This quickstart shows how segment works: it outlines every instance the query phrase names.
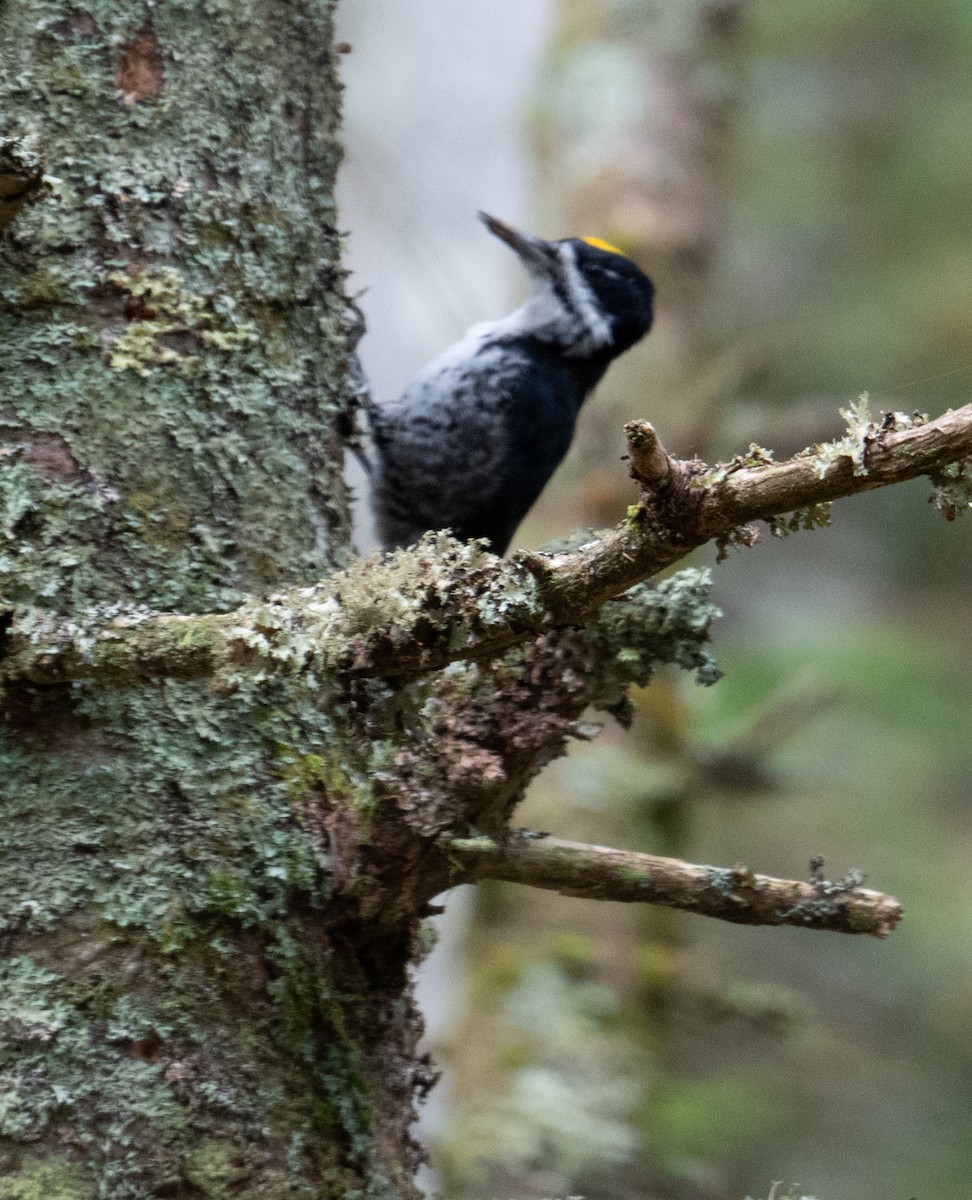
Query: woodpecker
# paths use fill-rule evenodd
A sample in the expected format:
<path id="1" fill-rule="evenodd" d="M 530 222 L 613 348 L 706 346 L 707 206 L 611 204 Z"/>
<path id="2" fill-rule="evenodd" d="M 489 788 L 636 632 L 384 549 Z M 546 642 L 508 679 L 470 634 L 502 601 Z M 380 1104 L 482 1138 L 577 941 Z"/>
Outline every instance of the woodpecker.
<path id="1" fill-rule="evenodd" d="M 578 413 L 611 362 L 647 334 L 652 322 L 653 284 L 637 265 L 616 248 L 594 237 L 547 241 L 526 234 L 485 213 L 478 214 L 488 230 L 514 250 L 528 272 L 531 288 L 524 305 L 501 320 L 479 324 L 422 370 L 395 404 L 371 407 L 370 416 L 377 460 L 372 483 L 374 509 L 379 536 L 386 550 L 409 545 L 431 530 L 449 529 L 458 539 L 485 538 L 497 555 L 506 551 L 515 531 L 571 445 Z"/>

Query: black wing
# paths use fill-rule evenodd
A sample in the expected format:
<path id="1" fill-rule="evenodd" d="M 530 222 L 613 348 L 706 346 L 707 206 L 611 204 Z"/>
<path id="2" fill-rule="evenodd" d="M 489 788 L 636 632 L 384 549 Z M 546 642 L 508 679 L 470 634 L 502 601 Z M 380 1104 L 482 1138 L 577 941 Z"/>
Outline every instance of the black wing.
<path id="1" fill-rule="evenodd" d="M 383 411 L 375 429 L 381 469 L 374 488 L 376 515 L 385 547 L 409 544 L 430 529 L 450 528 L 459 539 L 487 538 L 497 554 L 505 551 L 518 526 L 565 455 L 572 441 L 577 412 L 588 390 L 571 363 L 551 348 L 519 338 L 487 344 L 475 355 L 452 370 L 424 373 L 406 392 L 399 404 Z"/>

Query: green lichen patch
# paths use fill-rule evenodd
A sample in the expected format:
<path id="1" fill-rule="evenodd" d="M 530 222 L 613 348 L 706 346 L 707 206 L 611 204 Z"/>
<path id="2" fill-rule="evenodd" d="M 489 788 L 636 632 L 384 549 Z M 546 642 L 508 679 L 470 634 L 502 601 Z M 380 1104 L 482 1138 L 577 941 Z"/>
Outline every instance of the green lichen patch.
<path id="1" fill-rule="evenodd" d="M 4 346 L 3 424 L 63 436 L 79 471 L 70 496 L 46 479 L 27 480 L 0 457 L 0 510 L 21 516 L 0 565 L 0 590 L 65 611 L 78 599 L 129 599 L 187 611 L 219 610 L 276 581 L 312 579 L 348 559 L 349 512 L 337 446 L 348 352 L 331 189 L 339 152 L 334 135 L 337 86 L 324 51 L 330 44 L 330 5 L 295 6 L 282 14 L 257 3 L 207 5 L 204 38 L 194 2 L 153 9 L 150 27 L 141 1 L 93 2 L 81 11 L 49 0 L 27 0 L 0 13 L 0 139 L 37 148 L 48 176 L 48 195 L 20 212 L 0 244 L 0 340 Z M 158 87 L 127 86 L 133 54 L 149 39 Z"/>
<path id="2" fill-rule="evenodd" d="M 856 475 L 867 475 L 865 456 L 868 443 L 876 435 L 878 428 L 871 418 L 869 411 L 869 395 L 864 393 L 847 408 L 839 411 L 847 426 L 847 434 L 841 439 L 822 444 L 814 448 L 815 472 L 819 478 L 825 478 L 829 469 L 840 459 L 850 458 Z"/>
<path id="3" fill-rule="evenodd" d="M 36 960 L 17 956 L 1 989 L 0 1024 L 11 1036 L 0 1133 L 11 1145 L 45 1139 L 68 1119 L 82 1144 L 98 1147 L 100 1195 L 116 1200 L 152 1192 L 147 1180 L 223 1186 L 269 1195 L 288 1178 L 296 1195 L 319 1195 L 308 1182 L 334 1170 L 345 1186 L 371 1179 L 378 1196 L 384 1177 L 375 1165 L 371 1077 L 363 1064 L 362 1040 L 375 1029 L 329 974 L 330 955 L 321 923 L 332 887 L 318 820 L 324 789 L 341 789 L 344 803 L 367 772 L 367 752 L 359 752 L 360 768 L 339 768 L 334 713 L 323 713 L 314 695 L 285 687 L 239 687 L 232 697 L 214 698 L 196 684 L 171 684 L 118 692 L 79 687 L 67 708 L 39 696 L 27 739 L 0 733 L 0 838 L 0 917 L 9 946 L 32 946 Z M 352 747 L 341 761 L 357 761 Z"/>
<path id="4" fill-rule="evenodd" d="M 695 489 L 709 488 L 723 482 L 732 475 L 740 471 L 767 465 L 774 462 L 774 453 L 755 443 L 751 443 L 746 453 L 735 455 L 729 463 L 720 464 L 711 471 L 691 478 L 689 482 L 690 488 Z"/>
<path id="5" fill-rule="evenodd" d="M 201 1141 L 184 1157 L 182 1171 L 185 1181 L 199 1190 L 200 1195 L 208 1200 L 228 1200 L 238 1193 L 238 1186 L 246 1182 L 252 1175 L 251 1169 L 239 1147 L 224 1140 L 212 1138 Z"/>
<path id="6" fill-rule="evenodd" d="M 380 672 L 384 666 L 392 677 L 429 667 L 433 649 L 441 662 L 443 649 L 456 652 L 472 647 L 483 636 L 521 632 L 538 625 L 544 609 L 536 573 L 523 561 L 502 562 L 476 542 L 464 544 L 445 534 L 429 533 L 416 546 L 385 556 L 377 555 L 314 586 L 271 596 L 268 602 L 243 606 L 230 634 L 247 651 L 272 663 L 275 672 L 287 668 L 321 684 L 337 671 Z"/>
<path id="7" fill-rule="evenodd" d="M 77 1195 L 107 1198 L 149 1197 L 190 1184 L 215 1197 L 232 1194 L 318 1196 L 311 1181 L 336 1167 L 311 1119 L 320 1102 L 317 1086 L 294 1056 L 270 1057 L 259 1025 L 273 1019 L 274 1007 L 247 976 L 244 964 L 219 987 L 199 969 L 159 970 L 150 959 L 133 960 L 129 953 L 104 953 L 72 980 L 26 958 L 10 958 L 0 970 L 0 1073 L 5 1101 L 0 1108 L 0 1159 L 9 1165 L 4 1177 L 19 1185 L 78 1186 Z M 118 998 L 109 982 L 119 969 L 127 976 L 129 992 Z M 50 1157 L 36 1157 L 35 1146 L 60 1146 Z M 341 1063 L 340 1041 L 333 1039 L 332 1061 Z M 245 1007 L 233 1002 L 234 988 L 247 997 Z M 287 1180 L 291 1191 L 277 1193 Z"/>
<path id="8" fill-rule="evenodd" d="M 538 590 L 532 573 L 512 563 L 506 565 L 479 542 L 462 543 L 443 533 L 427 533 L 414 547 L 372 560 L 329 581 L 328 593 L 353 619 L 344 623 L 348 635 L 370 635 L 377 629 L 393 646 L 414 640 L 417 614 L 433 627 L 449 621 L 455 645 L 468 644 L 470 633 L 516 623 L 518 619 L 532 617 L 538 609 Z"/>
<path id="9" fill-rule="evenodd" d="M 942 514 L 946 520 L 952 521 L 972 508 L 972 460 L 964 460 L 949 465 L 931 477 L 935 487 L 929 500 Z"/>
<path id="10" fill-rule="evenodd" d="M 48 1139 L 55 1128 L 60 1128 L 62 1144 L 75 1148 L 68 1170 L 58 1154 L 51 1160 L 63 1178 L 82 1178 L 82 1195 L 91 1194 L 91 1160 L 101 1161 L 100 1180 L 114 1171 L 104 1160 L 106 1150 L 118 1163 L 118 1172 L 123 1172 L 124 1148 L 135 1144 L 137 1127 L 145 1121 L 152 1122 L 160 1149 L 186 1135 L 189 1116 L 176 1099 L 160 1065 L 138 1060 L 101 1033 L 84 1012 L 89 1000 L 63 978 L 21 956 L 6 960 L 0 969 L 0 1072 L 4 1098 L 0 1113 L 0 1147 L 9 1155 L 17 1143 L 35 1143 Z M 35 1178 L 48 1174 L 44 1167 L 27 1161 L 27 1171 Z"/>
<path id="11" fill-rule="evenodd" d="M 927 415 L 917 412 L 909 415 L 901 412 L 884 413 L 879 421 L 873 420 L 869 412 L 869 393 L 863 393 L 847 408 L 839 411 L 847 426 L 847 433 L 843 438 L 816 446 L 806 453 L 814 458 L 814 471 L 818 478 L 825 478 L 834 465 L 841 460 L 850 459 L 855 476 L 868 476 L 866 458 L 868 447 L 885 432 L 905 430 L 926 423 Z"/>
<path id="12" fill-rule="evenodd" d="M 5 1165 L 0 1154 L 0 1200 L 97 1200 L 98 1187 L 92 1171 L 81 1164 L 55 1154 L 42 1159 L 31 1155 L 23 1155 L 16 1164 Z"/>
<path id="13" fill-rule="evenodd" d="M 831 517 L 831 503 L 824 502 L 795 510 L 782 516 L 770 518 L 767 522 L 773 536 L 781 539 L 795 532 L 829 526 Z"/>
<path id="14" fill-rule="evenodd" d="M 722 614 L 710 599 L 711 573 L 707 570 L 685 569 L 656 584 L 640 584 L 603 608 L 598 622 L 579 635 L 593 658 L 590 677 L 593 688 L 592 704 L 623 719 L 626 715 L 625 693 L 629 685 L 645 686 L 659 664 L 671 663 L 694 672 L 699 684 L 710 685 L 721 677 L 721 672 L 707 647 L 711 623 Z"/>
<path id="15" fill-rule="evenodd" d="M 131 276 L 117 271 L 109 274 L 108 281 L 129 296 L 130 312 L 139 314 L 137 319 L 129 319 L 123 330 L 109 346 L 108 363 L 115 370 L 133 369 L 143 376 L 149 376 L 154 365 L 169 365 L 191 375 L 200 365 L 199 351 L 208 346 L 228 353 L 259 340 L 255 324 L 247 321 L 233 321 L 233 299 L 225 296 L 219 313 L 203 297 L 187 290 L 179 272 L 169 267 L 152 272 L 141 267 Z"/>

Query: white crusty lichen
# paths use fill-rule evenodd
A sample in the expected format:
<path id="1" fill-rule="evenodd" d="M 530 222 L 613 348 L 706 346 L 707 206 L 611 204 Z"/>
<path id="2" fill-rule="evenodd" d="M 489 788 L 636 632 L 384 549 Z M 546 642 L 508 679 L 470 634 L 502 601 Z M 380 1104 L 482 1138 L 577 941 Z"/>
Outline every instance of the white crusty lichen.
<path id="1" fill-rule="evenodd" d="M 963 514 L 972 506 L 972 459 L 966 459 L 948 465 L 932 476 L 932 480 L 935 485 L 929 500 L 950 521 Z"/>
<path id="2" fill-rule="evenodd" d="M 493 631 L 539 622 L 543 609 L 538 581 L 526 564 L 493 556 L 482 542 L 461 543 L 444 532 L 426 534 L 415 546 L 364 560 L 345 571 L 334 573 L 319 583 L 242 607 L 228 636 L 261 656 L 298 672 L 309 669 L 326 672 L 347 667 L 364 668 L 378 664 L 390 653 L 412 646 L 448 645 L 456 653 Z M 388 660 L 390 670 L 397 664 Z"/>
<path id="3" fill-rule="evenodd" d="M 542 609 L 539 587 L 534 574 L 520 562 L 502 559 L 488 551 L 485 541 L 460 542 L 443 531 L 425 534 L 414 546 L 367 560 L 329 578 L 324 585 L 330 595 L 337 598 L 343 611 L 342 634 L 379 634 L 393 644 L 406 643 L 414 639 L 416 620 L 444 631 L 463 625 L 480 632 L 539 614 Z"/>
<path id="4" fill-rule="evenodd" d="M 869 394 L 864 392 L 847 408 L 840 409 L 840 414 L 846 424 L 847 432 L 843 438 L 814 447 L 814 474 L 821 479 L 826 478 L 829 472 L 840 460 L 848 458 L 852 461 L 854 476 L 868 476 L 866 457 L 869 447 L 884 433 L 892 431 L 898 432 L 924 424 L 927 420 L 927 415 L 916 412 L 911 415 L 896 411 L 882 412 L 880 421 L 872 420 L 869 410 Z"/>

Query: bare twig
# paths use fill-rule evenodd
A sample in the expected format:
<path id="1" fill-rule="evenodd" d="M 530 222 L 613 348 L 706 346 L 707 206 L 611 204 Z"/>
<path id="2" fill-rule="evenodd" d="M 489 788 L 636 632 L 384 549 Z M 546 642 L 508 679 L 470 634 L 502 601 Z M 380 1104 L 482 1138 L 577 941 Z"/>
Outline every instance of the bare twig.
<path id="1" fill-rule="evenodd" d="M 644 420 L 629 421 L 625 426 L 625 433 L 627 438 L 630 473 L 633 478 L 647 488 L 660 488 L 668 481 L 676 469 L 675 465 L 663 447 L 652 424 Z"/>
<path id="2" fill-rule="evenodd" d="M 500 842 L 484 837 L 454 840 L 450 849 L 459 866 L 455 882 L 476 882 L 487 878 L 518 883 L 581 898 L 657 904 L 746 925 L 793 925 L 814 929 L 886 937 L 901 920 L 902 908 L 896 899 L 856 885 L 855 881 L 833 882 L 815 878 L 808 882 L 778 879 L 756 874 L 744 867 L 716 868 L 657 856 L 517 833 Z"/>
<path id="3" fill-rule="evenodd" d="M 775 464 L 761 451 L 722 468 L 668 457 L 647 421 L 627 426 L 634 470 L 647 486 L 629 520 L 579 550 L 551 555 L 521 553 L 506 561 L 438 535 L 384 560 L 369 560 L 312 587 L 298 589 L 229 613 L 186 616 L 145 612 L 90 613 L 75 623 L 39 610 L 7 610 L 6 653 L 0 656 L 0 679 L 50 683 L 88 676 L 109 676 L 120 680 L 150 676 L 206 677 L 225 667 L 258 662 L 263 670 L 305 670 L 399 677 L 433 671 L 459 659 L 487 659 L 546 629 L 589 622 L 605 602 L 674 563 L 708 540 L 752 542 L 756 534 L 746 524 L 816 507 L 837 498 L 935 473 L 972 456 L 972 404 L 922 424 L 862 423 L 845 439 Z"/>

